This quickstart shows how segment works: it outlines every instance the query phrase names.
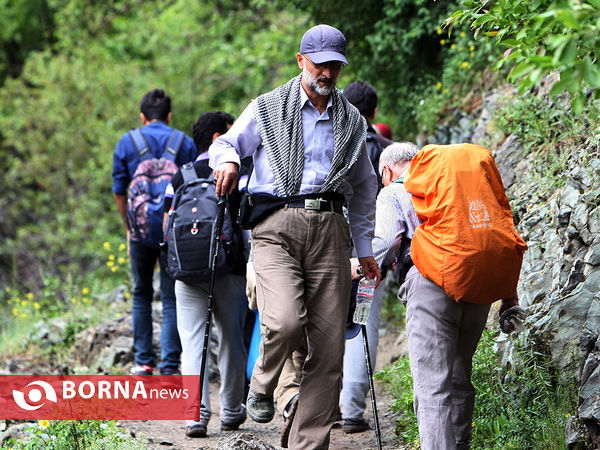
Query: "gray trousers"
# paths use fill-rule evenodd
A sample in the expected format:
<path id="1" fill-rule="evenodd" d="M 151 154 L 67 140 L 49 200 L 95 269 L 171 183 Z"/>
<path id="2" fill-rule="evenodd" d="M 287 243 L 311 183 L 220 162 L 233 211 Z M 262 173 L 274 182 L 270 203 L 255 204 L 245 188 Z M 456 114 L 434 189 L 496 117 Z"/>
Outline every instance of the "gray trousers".
<path id="1" fill-rule="evenodd" d="M 245 403 L 245 373 L 247 354 L 243 339 L 243 329 L 247 307 L 247 298 L 245 292 L 245 280 L 243 276 L 228 274 L 217 280 L 212 310 L 211 328 L 216 331 L 219 345 L 217 360 L 221 379 L 221 387 L 219 392 L 221 407 L 221 420 L 227 422 L 236 421 L 244 412 L 243 403 Z M 176 280 L 175 287 L 177 314 L 177 324 L 182 346 L 182 359 L 181 366 L 183 375 L 200 375 L 208 301 L 209 282 L 194 286 Z M 211 414 L 208 375 L 205 375 L 202 394 L 201 421 L 207 424 Z M 197 387 L 195 391 L 191 390 L 192 398 L 197 398 Z M 187 425 L 192 425 L 194 421 L 187 421 Z"/>
<path id="2" fill-rule="evenodd" d="M 448 297 L 443 289 L 421 275 L 414 265 L 407 275 L 406 280 L 400 289 L 398 297 L 407 305 L 407 329 L 410 364 L 414 388 L 414 407 L 418 422 L 422 450 L 468 448 L 471 438 L 475 391 L 471 382 L 472 358 L 485 326 L 490 306 L 463 302 L 456 302 Z"/>
<path id="3" fill-rule="evenodd" d="M 362 331 L 353 338 L 346 341 L 344 358 L 342 388 L 340 400 L 341 411 L 344 419 L 362 419 L 365 408 L 365 400 L 370 386 L 366 368 L 366 363 Z M 367 333 L 371 366 L 375 369 L 383 297 L 386 283 L 382 282 L 375 291 L 367 326 Z"/>

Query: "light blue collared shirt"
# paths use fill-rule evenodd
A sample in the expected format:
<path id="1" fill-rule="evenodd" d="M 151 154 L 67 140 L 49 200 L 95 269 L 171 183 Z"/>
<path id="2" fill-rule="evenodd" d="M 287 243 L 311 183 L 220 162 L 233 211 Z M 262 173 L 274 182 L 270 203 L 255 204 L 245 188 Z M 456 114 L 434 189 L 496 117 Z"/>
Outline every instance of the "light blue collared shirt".
<path id="1" fill-rule="evenodd" d="M 264 149 L 251 103 L 235 122 L 229 131 L 215 140 L 209 149 L 209 164 L 213 169 L 222 163 L 231 162 L 240 165 L 240 159 L 253 155 L 254 167 L 247 189 L 252 193 L 265 193 L 276 195 L 276 183 Z M 304 167 L 299 194 L 317 193 L 327 177 L 333 157 L 334 149 L 333 120 L 331 113 L 332 104 L 330 98 L 325 111 L 321 114 L 310 101 L 304 89 L 300 86 L 302 124 L 304 144 Z M 349 172 L 343 187 L 343 192 L 348 203 L 348 211 L 351 230 L 358 257 L 372 256 L 371 241 L 373 237 L 375 210 L 375 203 L 377 192 L 377 179 L 366 150 L 366 142 L 357 161 Z"/>

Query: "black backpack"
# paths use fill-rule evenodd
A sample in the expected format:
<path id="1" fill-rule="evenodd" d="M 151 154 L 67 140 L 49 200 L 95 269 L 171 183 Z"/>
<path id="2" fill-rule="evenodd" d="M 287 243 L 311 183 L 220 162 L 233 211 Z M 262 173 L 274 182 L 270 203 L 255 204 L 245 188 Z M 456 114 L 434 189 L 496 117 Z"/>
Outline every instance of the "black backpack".
<path id="1" fill-rule="evenodd" d="M 181 171 L 183 178 L 183 184 L 176 190 L 168 217 L 165 230 L 165 241 L 167 245 L 167 272 L 175 279 L 193 285 L 210 281 L 213 242 L 215 238 L 215 225 L 217 214 L 217 200 L 215 185 L 212 175 L 208 178 L 198 178 L 192 162 L 182 166 Z M 233 224 L 227 206 L 223 223 L 221 246 L 219 251 L 216 274 L 218 278 L 228 273 L 238 264 L 243 256 L 243 243 L 241 233 L 238 227 Z"/>

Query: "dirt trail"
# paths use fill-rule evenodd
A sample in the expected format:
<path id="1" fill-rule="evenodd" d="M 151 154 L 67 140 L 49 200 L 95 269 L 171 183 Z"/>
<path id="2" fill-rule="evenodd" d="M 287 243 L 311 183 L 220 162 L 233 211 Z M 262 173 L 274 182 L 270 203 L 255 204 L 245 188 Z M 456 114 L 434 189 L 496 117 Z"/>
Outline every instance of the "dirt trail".
<path id="1" fill-rule="evenodd" d="M 121 421 L 120 426 L 139 435 L 144 434 L 150 441 L 150 448 L 154 449 L 195 450 L 201 448 L 219 448 L 219 442 L 235 433 L 250 433 L 258 440 L 279 448 L 280 433 L 283 422 L 281 417 L 277 412 L 273 421 L 267 424 L 258 424 L 248 418 L 237 432 L 220 432 L 220 424 L 218 390 L 219 384 L 211 384 L 211 404 L 213 412 L 208 428 L 208 436 L 204 438 L 189 438 L 185 436 L 185 425 L 183 421 Z M 370 398 L 369 395 L 365 415 L 370 424 L 372 429 L 362 433 L 350 434 L 345 434 L 341 428 L 333 428 L 331 435 L 330 449 L 336 450 L 347 449 L 357 449 L 366 450 L 377 449 L 377 444 Z M 394 432 L 395 428 L 395 415 L 390 407 L 392 400 L 388 393 L 375 381 L 375 387 L 382 444 L 384 449 L 404 448 L 399 442 Z M 398 336 L 382 336 L 379 343 L 378 368 L 389 366 L 389 353 L 394 339 Z"/>

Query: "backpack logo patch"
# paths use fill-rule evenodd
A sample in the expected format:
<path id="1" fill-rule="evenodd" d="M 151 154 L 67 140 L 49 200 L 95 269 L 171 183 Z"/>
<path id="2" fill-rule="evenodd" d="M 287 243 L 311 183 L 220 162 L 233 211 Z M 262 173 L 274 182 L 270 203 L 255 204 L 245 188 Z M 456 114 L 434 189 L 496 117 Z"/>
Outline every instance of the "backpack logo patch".
<path id="1" fill-rule="evenodd" d="M 469 206 L 469 217 L 470 227 L 474 229 L 488 227 L 492 227 L 490 216 L 485 204 L 482 200 L 473 200 L 469 198 L 468 200 Z"/>

